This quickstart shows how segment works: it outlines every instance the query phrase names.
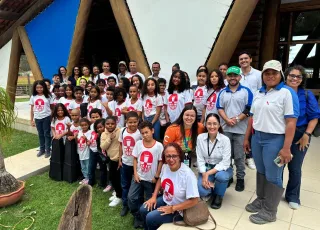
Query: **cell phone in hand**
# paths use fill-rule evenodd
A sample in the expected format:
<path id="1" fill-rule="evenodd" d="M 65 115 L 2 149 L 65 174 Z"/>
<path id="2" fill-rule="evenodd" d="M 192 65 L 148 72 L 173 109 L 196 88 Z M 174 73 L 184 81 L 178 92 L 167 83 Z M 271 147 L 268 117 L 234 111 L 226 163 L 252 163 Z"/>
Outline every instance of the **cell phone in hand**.
<path id="1" fill-rule="evenodd" d="M 279 167 L 281 167 L 285 164 L 281 163 L 281 158 L 279 154 L 275 160 L 274 158 L 274 163 Z M 293 156 L 291 153 L 291 158 L 292 160 Z"/>

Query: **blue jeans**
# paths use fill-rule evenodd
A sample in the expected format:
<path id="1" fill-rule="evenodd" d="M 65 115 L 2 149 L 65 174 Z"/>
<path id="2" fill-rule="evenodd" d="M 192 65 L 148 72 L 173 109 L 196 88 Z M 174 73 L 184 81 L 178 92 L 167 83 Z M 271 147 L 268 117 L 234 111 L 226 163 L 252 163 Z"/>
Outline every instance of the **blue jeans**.
<path id="1" fill-rule="evenodd" d="M 199 173 L 198 182 L 198 189 L 200 197 L 203 197 L 208 196 L 212 194 L 221 196 L 223 197 L 226 191 L 229 180 L 232 176 L 233 174 L 233 170 L 231 167 L 226 170 L 227 171 L 220 171 L 215 174 L 209 176 L 209 181 L 214 182 L 215 185 L 213 191 L 211 188 L 209 189 L 204 188 L 202 185 L 202 175 L 203 174 Z"/>
<path id="2" fill-rule="evenodd" d="M 274 134 L 261 132 L 256 130 L 252 137 L 251 145 L 253 157 L 255 162 L 258 173 L 265 175 L 267 181 L 276 185 L 282 188 L 282 182 L 283 184 L 282 178 L 283 166 L 279 167 L 274 163 L 274 159 L 276 159 L 280 151 L 283 147 L 285 136 L 284 134 Z"/>
<path id="3" fill-rule="evenodd" d="M 141 180 L 140 183 L 135 182 L 133 178 L 132 180 L 128 195 L 128 206 L 130 210 L 133 215 L 139 215 L 139 211 L 138 213 L 140 207 L 143 203 L 143 201 L 142 196 L 146 200 L 150 199 L 154 190 L 154 184 L 153 184 L 150 182 Z"/>
<path id="4" fill-rule="evenodd" d="M 82 173 L 85 179 L 90 179 L 88 178 L 89 164 L 89 159 L 85 160 L 80 160 L 81 168 Z"/>
<path id="5" fill-rule="evenodd" d="M 51 146 L 51 117 L 49 116 L 42 119 L 35 119 L 35 122 L 38 133 L 40 145 L 40 151 L 42 152 L 46 152 L 44 151 L 50 152 Z"/>
<path id="6" fill-rule="evenodd" d="M 157 198 L 157 202 L 156 207 L 153 211 L 148 211 L 143 204 L 140 208 L 140 214 L 145 223 L 145 230 L 155 230 L 159 228 L 162 224 L 167 223 L 172 223 L 175 216 L 177 216 L 174 220 L 179 221 L 183 220 L 182 216 L 177 212 L 170 214 L 165 215 L 161 216 L 162 212 L 157 211 L 157 208 L 168 205 L 164 202 L 163 197 L 164 196 L 161 196 Z"/>
<path id="7" fill-rule="evenodd" d="M 292 160 L 288 163 L 289 175 L 289 179 L 286 190 L 285 195 L 286 200 L 289 202 L 294 202 L 300 204 L 300 198 L 301 176 L 301 170 L 304 158 L 307 151 L 307 149 L 306 148 L 303 152 L 299 150 L 299 145 L 295 144 L 303 135 L 307 127 L 308 126 L 299 126 L 301 127 L 296 127 L 295 135 L 291 147 L 291 153 L 293 156 Z M 310 144 L 310 140 L 309 138 L 309 142 Z"/>
<path id="8" fill-rule="evenodd" d="M 159 141 L 160 139 L 160 123 L 159 118 L 153 125 L 154 131 L 153 138 Z M 155 115 L 151 116 L 148 117 L 144 116 L 144 120 L 152 122 L 153 119 Z"/>
<path id="9" fill-rule="evenodd" d="M 89 166 L 88 177 L 89 181 L 89 185 L 93 186 L 95 183 L 96 173 L 95 175 L 97 164 L 98 163 L 99 163 L 100 169 L 100 184 L 98 184 L 102 187 L 105 187 L 107 183 L 107 170 L 106 161 L 102 159 L 99 152 L 93 152 L 90 148 Z"/>
<path id="10" fill-rule="evenodd" d="M 133 175 L 133 166 L 129 166 L 122 163 L 122 166 L 120 170 L 121 175 L 121 179 L 122 195 L 122 200 L 123 206 L 128 206 L 128 195 L 131 184 L 132 179 Z"/>

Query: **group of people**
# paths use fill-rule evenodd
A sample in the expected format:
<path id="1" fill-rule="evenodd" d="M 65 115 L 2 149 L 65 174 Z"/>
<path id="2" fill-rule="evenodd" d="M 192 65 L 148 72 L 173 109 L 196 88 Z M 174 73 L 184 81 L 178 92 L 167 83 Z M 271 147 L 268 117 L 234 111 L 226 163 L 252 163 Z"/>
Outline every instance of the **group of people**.
<path id="1" fill-rule="evenodd" d="M 264 224 L 276 220 L 277 207 L 284 191 L 282 176 L 285 164 L 288 164 L 289 176 L 285 197 L 291 208 L 296 209 L 300 206 L 301 167 L 310 142 L 311 135 L 320 115 L 317 100 L 311 92 L 304 89 L 306 78 L 305 70 L 300 66 L 291 67 L 283 75 L 281 63 L 274 60 L 265 63 L 262 72 L 251 67 L 251 54 L 245 51 L 239 54 L 239 67 L 222 63 L 219 68 L 209 72 L 205 66 L 200 66 L 196 72 L 196 82 L 191 82 L 187 73 L 181 70 L 179 64 L 172 66 L 172 74 L 168 82 L 160 73 L 160 64 L 156 62 L 152 64 L 153 74 L 147 78 L 136 70 L 136 61 L 130 61 L 128 72 L 126 62 L 120 61 L 118 76 L 110 72 L 110 63 L 106 61 L 102 63 L 102 74 L 98 66 L 94 66 L 91 74 L 88 66 L 82 66 L 82 76 L 79 67 L 74 67 L 72 76 L 67 77 L 65 67 L 59 67 L 59 73 L 53 76 L 53 84 L 47 79 L 34 82 L 33 95 L 30 100 L 32 125 L 36 126 L 39 134 L 40 148 L 38 156 L 51 157 L 51 132 L 54 139 L 76 139 L 83 179 L 80 183 L 94 185 L 97 162 L 101 171 L 101 184 L 106 192 L 114 190 L 109 206 L 117 206 L 122 202 L 121 217 L 130 211 L 134 217 L 135 228 L 156 229 L 162 224 L 182 219 L 182 211 L 196 205 L 200 197 L 206 200 L 212 199 L 210 207 L 218 210 L 221 206 L 225 192 L 233 180 L 233 165 L 236 170 L 236 191 L 240 192 L 245 189 L 245 165 L 247 160 L 248 167 L 257 170 L 257 198 L 246 206 L 246 211 L 254 213 L 249 217 L 253 223 Z M 192 170 L 192 166 L 198 170 L 198 179 Z M 111 178 L 108 185 L 106 173 Z"/>

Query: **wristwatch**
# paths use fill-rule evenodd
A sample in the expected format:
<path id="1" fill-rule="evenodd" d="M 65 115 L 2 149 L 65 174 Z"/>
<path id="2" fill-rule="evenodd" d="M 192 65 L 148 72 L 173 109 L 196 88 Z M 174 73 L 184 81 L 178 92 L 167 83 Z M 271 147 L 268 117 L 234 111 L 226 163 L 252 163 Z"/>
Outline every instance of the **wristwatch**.
<path id="1" fill-rule="evenodd" d="M 311 133 L 305 131 L 304 133 L 310 137 L 311 137 Z"/>
<path id="2" fill-rule="evenodd" d="M 241 122 L 240 121 L 239 117 L 237 115 L 236 118 L 237 123 Z"/>
<path id="3" fill-rule="evenodd" d="M 160 178 L 155 176 L 153 177 L 157 180 Z"/>

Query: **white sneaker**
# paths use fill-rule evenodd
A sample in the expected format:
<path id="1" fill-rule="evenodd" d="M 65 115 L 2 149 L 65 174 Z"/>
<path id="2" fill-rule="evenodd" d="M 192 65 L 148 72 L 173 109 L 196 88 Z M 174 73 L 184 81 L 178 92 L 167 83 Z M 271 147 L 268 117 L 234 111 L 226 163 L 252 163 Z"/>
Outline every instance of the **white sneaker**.
<path id="1" fill-rule="evenodd" d="M 249 166 L 247 167 L 253 170 L 257 169 L 256 168 L 253 158 L 248 158 L 250 159 L 246 159 L 246 164 Z"/>
<path id="2" fill-rule="evenodd" d="M 114 198 L 110 204 L 109 205 L 110 207 L 114 207 L 120 204 L 122 200 L 120 198 L 114 197 Z"/>
<path id="3" fill-rule="evenodd" d="M 112 196 L 116 196 L 116 191 L 113 191 L 112 194 Z"/>
<path id="4" fill-rule="evenodd" d="M 113 195 L 109 198 L 109 201 L 113 201 L 116 197 L 117 196 Z"/>

